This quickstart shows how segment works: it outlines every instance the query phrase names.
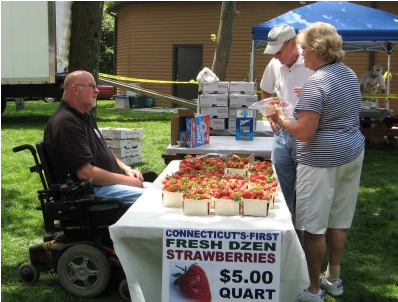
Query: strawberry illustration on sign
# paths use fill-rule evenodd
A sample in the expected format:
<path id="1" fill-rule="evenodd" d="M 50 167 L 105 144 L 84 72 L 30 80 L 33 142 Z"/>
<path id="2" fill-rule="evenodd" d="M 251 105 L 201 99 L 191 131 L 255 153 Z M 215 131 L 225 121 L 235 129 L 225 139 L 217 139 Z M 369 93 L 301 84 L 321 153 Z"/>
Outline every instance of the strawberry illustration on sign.
<path id="1" fill-rule="evenodd" d="M 191 299 L 195 301 L 211 301 L 211 294 L 208 280 L 205 271 L 199 266 L 195 263 L 196 264 L 192 264 L 187 270 L 187 267 L 181 268 L 183 267 L 175 266 L 181 269 L 184 273 L 176 273 L 171 275 L 176 278 L 174 284 L 179 286 L 180 290 L 184 296 Z"/>

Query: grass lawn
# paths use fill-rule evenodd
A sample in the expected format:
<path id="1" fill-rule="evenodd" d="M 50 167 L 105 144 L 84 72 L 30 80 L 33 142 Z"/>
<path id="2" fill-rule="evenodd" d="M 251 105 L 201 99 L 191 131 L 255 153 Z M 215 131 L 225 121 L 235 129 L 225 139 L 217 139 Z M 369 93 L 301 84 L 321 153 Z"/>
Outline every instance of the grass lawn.
<path id="1" fill-rule="evenodd" d="M 28 102 L 25 109 L 17 111 L 11 101 L 1 119 L 1 274 L 1 301 L 87 301 L 68 295 L 62 288 L 55 274 L 42 273 L 38 282 L 29 285 L 20 280 L 18 266 L 28 260 L 28 246 L 40 243 L 44 234 L 41 212 L 34 209 L 38 202 L 35 191 L 41 187 L 39 176 L 29 173 L 29 167 L 33 165 L 33 159 L 29 152 L 12 153 L 12 148 L 22 144 L 34 144 L 42 138 L 44 127 L 49 117 L 59 103 L 45 103 L 40 101 Z M 398 245 L 398 211 L 398 152 L 385 145 L 375 145 L 366 147 L 365 158 L 357 207 L 352 229 L 350 230 L 342 267 L 342 277 L 345 283 L 345 296 L 337 301 L 398 301 Z M 97 120 L 99 127 L 132 127 L 144 129 L 143 149 L 143 162 L 137 166 L 143 171 L 153 170 L 159 173 L 164 169 L 165 165 L 161 156 L 170 141 L 170 117 L 175 114 L 167 112 L 144 112 L 137 110 L 129 110 L 113 109 L 113 101 L 100 101 L 98 105 Z M 113 301 L 120 300 L 116 287 L 110 287 L 97 301 Z M 326 302 L 336 300 L 327 295 Z"/>

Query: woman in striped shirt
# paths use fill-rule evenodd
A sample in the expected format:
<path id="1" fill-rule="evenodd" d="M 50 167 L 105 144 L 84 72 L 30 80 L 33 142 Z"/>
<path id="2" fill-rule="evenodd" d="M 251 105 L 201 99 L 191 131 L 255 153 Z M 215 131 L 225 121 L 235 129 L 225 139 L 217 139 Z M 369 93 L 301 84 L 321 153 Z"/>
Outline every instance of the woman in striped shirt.
<path id="1" fill-rule="evenodd" d="M 298 296 L 297 301 L 323 301 L 323 292 L 320 287 L 333 296 L 341 296 L 343 292 L 343 284 L 340 278 L 340 265 L 348 230 L 351 226 L 356 204 L 364 153 L 365 140 L 360 131 L 359 119 L 361 104 L 361 94 L 358 80 L 354 72 L 342 62 L 344 55 L 341 38 L 334 27 L 326 23 L 319 22 L 299 32 L 297 39 L 302 48 L 306 67 L 316 71 L 303 85 L 298 102 L 294 109 L 294 119 L 286 120 L 280 108 L 270 118 L 286 130 L 297 139 L 297 197 L 296 228 L 305 228 L 305 239 L 304 246 L 310 278 L 310 286 Z M 329 254 L 328 265 L 325 273 L 321 274 L 321 266 L 325 256 L 327 245 Z"/>

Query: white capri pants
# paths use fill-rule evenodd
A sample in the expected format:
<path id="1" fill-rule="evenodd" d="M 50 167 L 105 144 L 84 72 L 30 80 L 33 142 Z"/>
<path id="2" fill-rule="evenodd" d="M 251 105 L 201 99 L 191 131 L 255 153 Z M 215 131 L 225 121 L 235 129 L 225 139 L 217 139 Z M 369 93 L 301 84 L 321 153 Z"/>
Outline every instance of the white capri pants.
<path id="1" fill-rule="evenodd" d="M 337 167 L 322 168 L 299 164 L 297 168 L 296 207 L 296 228 L 307 231 L 313 234 L 325 234 L 327 228 L 342 229 L 347 229 L 351 227 L 356 205 L 359 187 L 364 151 L 362 151 L 358 157 L 351 162 Z"/>

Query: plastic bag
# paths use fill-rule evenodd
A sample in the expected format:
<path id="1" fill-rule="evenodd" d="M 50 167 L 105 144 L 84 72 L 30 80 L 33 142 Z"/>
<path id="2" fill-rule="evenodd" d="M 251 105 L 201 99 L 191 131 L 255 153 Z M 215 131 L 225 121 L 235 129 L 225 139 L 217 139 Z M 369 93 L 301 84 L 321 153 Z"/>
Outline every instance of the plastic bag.
<path id="1" fill-rule="evenodd" d="M 274 106 L 276 104 L 281 107 L 282 110 L 284 115 L 288 119 L 292 117 L 292 105 L 289 103 L 280 99 L 279 97 L 270 97 L 272 98 L 263 99 L 249 106 L 249 109 L 255 109 L 259 111 L 264 117 L 273 113 L 275 109 Z"/>
<path id="2" fill-rule="evenodd" d="M 212 83 L 219 82 L 219 79 L 209 68 L 205 67 L 198 75 L 196 79 L 197 80 L 199 84 L 208 83 Z"/>

